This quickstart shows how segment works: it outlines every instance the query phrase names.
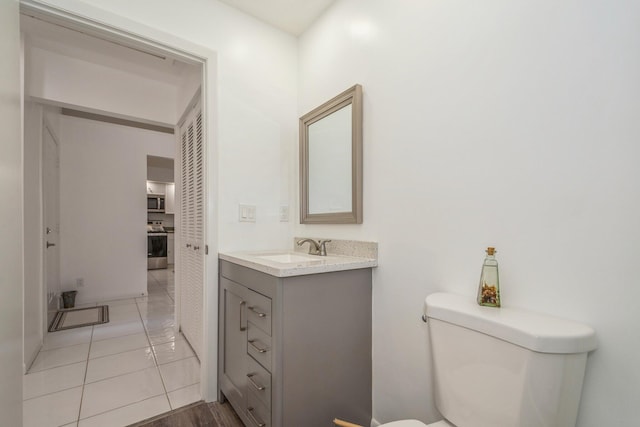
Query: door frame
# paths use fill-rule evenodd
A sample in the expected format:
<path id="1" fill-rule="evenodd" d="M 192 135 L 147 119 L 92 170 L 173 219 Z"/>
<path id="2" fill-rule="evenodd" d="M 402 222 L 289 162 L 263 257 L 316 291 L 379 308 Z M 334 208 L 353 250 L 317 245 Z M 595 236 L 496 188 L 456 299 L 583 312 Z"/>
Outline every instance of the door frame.
<path id="1" fill-rule="evenodd" d="M 56 157 L 58 172 L 58 193 L 59 191 L 59 171 L 60 145 L 58 137 L 49 124 L 45 116 L 44 106 L 41 105 L 41 125 L 40 146 L 41 158 L 40 162 L 41 168 L 40 184 L 41 194 L 41 224 L 40 229 L 44 231 L 47 220 L 45 197 L 46 192 L 44 180 L 45 178 L 45 167 L 48 167 L 45 163 L 45 133 L 48 132 L 56 147 Z M 47 250 L 46 243 L 47 237 L 46 232 L 41 237 L 42 261 L 42 265 L 41 277 L 43 306 L 41 312 L 43 316 L 43 338 L 46 334 L 51 320 L 50 313 L 51 304 L 56 295 L 51 295 L 47 278 L 48 271 L 47 260 Z M 58 214 L 58 222 L 57 239 L 58 251 L 60 250 L 59 233 L 59 211 Z M 58 286 L 60 278 L 58 269 Z M 35 360 L 30 360 L 31 363 Z"/>
<path id="2" fill-rule="evenodd" d="M 89 5 L 76 3 L 74 12 L 39 0 L 20 0 L 20 13 L 83 32 L 128 46 L 168 55 L 185 62 L 202 65 L 201 97 L 202 103 L 204 142 L 204 197 L 205 215 L 203 232 L 208 250 L 204 263 L 203 280 L 203 312 L 204 316 L 203 333 L 203 353 L 201 361 L 201 396 L 206 401 L 217 401 L 217 371 L 218 295 L 217 288 L 218 266 L 217 258 L 218 248 L 217 210 L 218 188 L 217 124 L 218 120 L 217 95 L 218 91 L 217 80 L 217 53 L 210 49 L 163 31 L 148 27 L 143 24 Z"/>

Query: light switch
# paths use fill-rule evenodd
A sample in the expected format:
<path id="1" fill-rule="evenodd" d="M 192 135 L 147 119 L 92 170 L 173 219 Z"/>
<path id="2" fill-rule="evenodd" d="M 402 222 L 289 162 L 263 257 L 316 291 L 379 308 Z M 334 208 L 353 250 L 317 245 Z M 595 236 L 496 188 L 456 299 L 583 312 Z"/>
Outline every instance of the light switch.
<path id="1" fill-rule="evenodd" d="M 241 205 L 243 204 L 239 205 L 239 221 L 242 222 L 256 222 L 256 206 L 254 205 Z"/>

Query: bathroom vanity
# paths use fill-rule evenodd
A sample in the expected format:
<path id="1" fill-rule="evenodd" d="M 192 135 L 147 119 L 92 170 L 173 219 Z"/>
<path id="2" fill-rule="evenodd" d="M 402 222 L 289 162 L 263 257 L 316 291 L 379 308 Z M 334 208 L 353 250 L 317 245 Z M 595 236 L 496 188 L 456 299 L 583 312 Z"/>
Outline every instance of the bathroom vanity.
<path id="1" fill-rule="evenodd" d="M 219 277 L 219 390 L 221 401 L 228 399 L 246 426 L 300 427 L 327 426 L 337 417 L 368 426 L 371 420 L 371 308 L 371 285 L 372 269 L 377 263 L 375 259 L 348 257 L 322 257 L 296 253 L 267 253 L 257 254 L 240 253 L 220 254 Z"/>

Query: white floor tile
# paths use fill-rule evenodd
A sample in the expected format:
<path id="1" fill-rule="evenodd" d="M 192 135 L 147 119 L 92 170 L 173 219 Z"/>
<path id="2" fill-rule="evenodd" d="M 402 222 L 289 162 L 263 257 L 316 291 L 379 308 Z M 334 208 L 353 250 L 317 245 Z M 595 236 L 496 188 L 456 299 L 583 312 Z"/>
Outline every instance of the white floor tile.
<path id="1" fill-rule="evenodd" d="M 158 364 L 164 364 L 175 361 L 195 356 L 194 352 L 183 337 L 172 342 L 170 342 L 153 346 L 153 350 Z"/>
<path id="2" fill-rule="evenodd" d="M 136 303 L 142 309 L 149 309 L 153 308 L 164 309 L 173 309 L 175 304 L 165 299 L 153 299 L 151 300 L 140 301 Z"/>
<path id="3" fill-rule="evenodd" d="M 174 333 L 174 273 L 169 270 L 154 270 L 148 274 L 149 297 L 130 298 L 77 305 L 76 308 L 108 304 L 110 313 L 110 322 L 103 325 L 79 328 L 47 334 L 43 348 L 23 382 L 25 426 L 112 426 L 127 425 L 191 403 L 200 399 L 199 379 L 199 364 L 181 334 Z M 155 365 L 157 359 L 163 363 L 163 378 Z M 170 393 L 166 394 L 162 379 L 164 378 Z M 78 423 L 78 412 L 83 419 Z M 156 348 L 149 348 L 150 341 Z M 81 396 L 84 382 L 84 396 Z"/>
<path id="4" fill-rule="evenodd" d="M 155 284 L 149 284 L 147 288 L 148 293 L 149 295 L 154 294 L 161 294 L 165 292 L 164 286 L 163 288 L 162 286 Z"/>
<path id="5" fill-rule="evenodd" d="M 182 407 L 194 402 L 201 400 L 200 387 L 200 383 L 198 383 L 193 385 L 176 390 L 168 393 L 168 395 L 172 410 Z"/>
<path id="6" fill-rule="evenodd" d="M 23 398 L 28 399 L 59 391 L 68 389 L 82 385 L 84 381 L 86 368 L 86 361 L 27 374 L 23 378 Z"/>
<path id="7" fill-rule="evenodd" d="M 155 366 L 155 361 L 151 348 L 147 347 L 93 359 L 89 360 L 85 382 L 88 384 L 105 379 L 141 370 Z"/>
<path id="8" fill-rule="evenodd" d="M 60 331 L 47 333 L 44 339 L 44 344 L 41 350 L 46 350 L 85 343 L 91 342 L 92 330 L 93 329 L 90 325 L 89 327 L 83 327 Z"/>
<path id="9" fill-rule="evenodd" d="M 46 427 L 50 426 L 55 427 L 71 423 L 77 420 L 79 411 L 82 391 L 82 387 L 78 387 L 50 394 L 23 401 L 23 427 Z"/>
<path id="10" fill-rule="evenodd" d="M 144 328 L 141 320 L 122 323 L 106 323 L 108 324 L 94 326 L 93 341 L 98 341 L 111 338 L 129 335 L 144 333 Z"/>
<path id="11" fill-rule="evenodd" d="M 173 303 L 173 301 L 166 293 L 164 294 L 155 295 L 157 294 L 141 297 L 136 298 L 136 302 L 151 302 L 158 301 L 162 302 L 163 301 L 169 304 Z"/>
<path id="12" fill-rule="evenodd" d="M 171 328 L 167 328 L 151 331 L 148 332 L 149 339 L 152 346 L 173 341 L 175 341 L 177 337 L 181 337 L 180 333 L 176 333 L 174 328 L 172 326 Z"/>
<path id="13" fill-rule="evenodd" d="M 164 306 L 148 307 L 140 307 L 140 314 L 142 319 L 144 320 L 158 318 L 166 318 L 173 319 L 175 315 L 173 305 L 162 305 Z"/>
<path id="14" fill-rule="evenodd" d="M 109 306 L 109 322 L 113 324 L 118 323 L 129 322 L 133 321 L 140 320 L 140 315 L 137 306 L 134 304 L 129 304 L 125 305 Z"/>
<path id="15" fill-rule="evenodd" d="M 164 390 L 160 376 L 156 367 L 155 367 L 131 373 L 85 385 L 80 418 L 83 419 L 150 398 L 155 396 L 164 395 Z"/>
<path id="16" fill-rule="evenodd" d="M 198 361 L 195 357 L 192 357 L 161 365 L 159 367 L 167 392 L 173 391 L 200 382 L 200 365 Z"/>
<path id="17" fill-rule="evenodd" d="M 126 351 L 149 347 L 149 342 L 145 333 L 139 333 L 141 334 L 136 334 L 96 341 L 92 343 L 89 355 L 89 359 L 120 353 Z"/>
<path id="18" fill-rule="evenodd" d="M 173 317 L 168 318 L 162 317 L 158 317 L 160 318 L 156 318 L 144 319 L 143 321 L 146 331 L 153 331 L 162 330 L 174 327 L 175 321 Z"/>
<path id="19" fill-rule="evenodd" d="M 165 395 L 161 395 L 119 408 L 88 418 L 80 420 L 78 427 L 103 427 L 124 426 L 144 420 L 171 410 Z"/>
<path id="20" fill-rule="evenodd" d="M 108 305 L 111 310 L 111 306 L 115 306 L 126 305 L 135 304 L 135 298 L 129 298 L 125 299 L 111 300 L 97 302 L 97 305 Z"/>
<path id="21" fill-rule="evenodd" d="M 88 356 L 89 344 L 77 344 L 79 345 L 68 346 L 40 352 L 36 358 L 29 372 L 31 373 L 60 366 L 67 365 L 87 360 Z"/>
<path id="22" fill-rule="evenodd" d="M 167 269 L 148 270 L 148 276 L 158 279 L 167 278 L 165 277 L 173 276 L 174 273 L 173 273 L 172 269 L 167 268 Z"/>

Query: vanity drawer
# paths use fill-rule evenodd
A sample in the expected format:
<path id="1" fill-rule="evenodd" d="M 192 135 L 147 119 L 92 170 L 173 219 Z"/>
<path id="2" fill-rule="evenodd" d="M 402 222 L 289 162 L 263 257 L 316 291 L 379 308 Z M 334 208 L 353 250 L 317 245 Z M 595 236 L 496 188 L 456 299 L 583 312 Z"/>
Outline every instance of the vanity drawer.
<path id="1" fill-rule="evenodd" d="M 268 371 L 271 372 L 272 349 L 271 346 L 271 337 L 266 334 L 254 325 L 252 323 L 248 323 L 247 338 L 247 353 L 250 355 Z"/>
<path id="2" fill-rule="evenodd" d="M 256 292 L 250 290 L 247 299 L 247 320 L 252 323 L 268 335 L 271 335 L 272 316 L 271 315 L 271 299 Z"/>
<path id="3" fill-rule="evenodd" d="M 247 405 L 246 414 L 249 421 L 249 427 L 271 427 L 271 408 L 266 406 L 257 397 L 251 388 L 247 394 Z"/>
<path id="4" fill-rule="evenodd" d="M 249 357 L 248 360 L 247 387 L 252 390 L 255 395 L 266 407 L 271 408 L 271 374 L 251 357 Z"/>

